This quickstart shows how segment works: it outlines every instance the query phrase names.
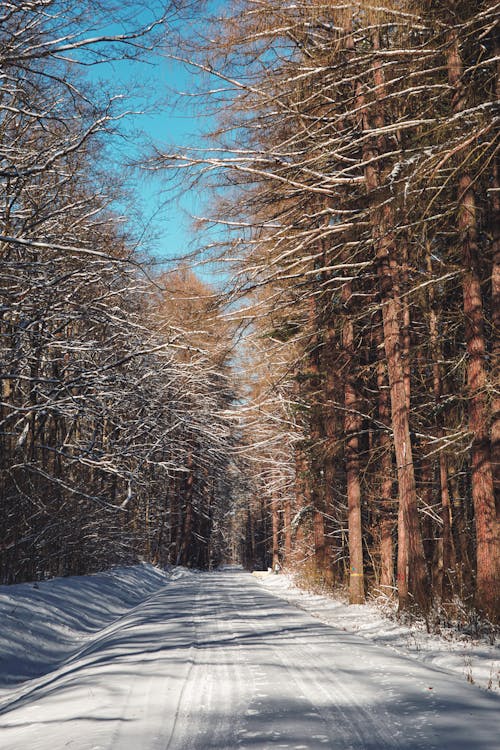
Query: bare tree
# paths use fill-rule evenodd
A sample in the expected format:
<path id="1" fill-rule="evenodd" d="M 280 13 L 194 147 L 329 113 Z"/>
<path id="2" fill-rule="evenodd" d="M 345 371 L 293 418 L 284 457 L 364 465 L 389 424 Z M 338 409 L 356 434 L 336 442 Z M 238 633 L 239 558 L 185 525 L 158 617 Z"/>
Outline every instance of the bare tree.
<path id="1" fill-rule="evenodd" d="M 369 3 L 270 3 L 265 1 L 242 4 L 218 21 L 222 32 L 186 54 L 186 61 L 215 83 L 207 93 L 213 107 L 223 107 L 216 147 L 155 153 L 150 165 L 225 190 L 214 217 L 228 230 L 229 240 L 218 252 L 235 270 L 231 301 L 246 300 L 239 316 L 254 336 L 267 337 L 266 355 L 273 358 L 277 375 L 267 386 L 269 402 L 283 392 L 307 417 L 290 422 L 284 411 L 275 420 L 277 436 L 287 425 L 294 454 L 296 492 L 300 497 L 296 527 L 311 537 L 315 508 L 328 520 L 331 537 L 340 541 L 337 557 L 365 570 L 368 585 L 391 587 L 393 578 L 393 488 L 397 488 L 397 584 L 400 607 L 429 610 L 432 596 L 450 606 L 453 586 L 466 600 L 477 569 L 476 606 L 493 620 L 498 616 L 498 540 L 489 445 L 496 440 L 488 399 L 494 388 L 488 360 L 494 346 L 488 322 L 497 314 L 483 291 L 497 270 L 491 213 L 497 189 L 494 166 L 498 153 L 494 104 L 497 81 L 495 3 L 486 2 L 451 13 L 449 4 L 389 1 L 375 7 Z M 288 498 L 277 508 L 276 475 L 258 478 L 268 488 L 271 550 L 283 527 L 276 514 L 291 517 Z M 342 445 L 347 466 L 334 459 Z M 327 371 L 342 364 L 342 379 Z M 283 534 L 288 556 L 294 543 Z M 295 535 L 295 548 L 305 540 Z M 360 527 L 364 554 L 360 559 Z M 430 568 L 434 590 L 427 583 Z M 328 493 L 322 484 L 327 473 Z"/>

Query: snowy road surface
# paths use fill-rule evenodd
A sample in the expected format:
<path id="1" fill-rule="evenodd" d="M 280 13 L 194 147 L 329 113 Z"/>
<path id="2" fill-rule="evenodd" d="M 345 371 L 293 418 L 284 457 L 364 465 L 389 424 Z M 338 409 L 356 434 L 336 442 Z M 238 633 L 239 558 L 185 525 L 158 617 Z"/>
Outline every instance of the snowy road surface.
<path id="1" fill-rule="evenodd" d="M 186 575 L 172 581 L 89 640 L 79 652 L 53 672 L 23 684 L 0 704 L 0 748 L 6 750 L 249 750 L 268 748 L 358 750 L 397 748 L 404 750 L 496 750 L 500 749 L 499 698 L 468 684 L 456 676 L 423 664 L 339 629 L 322 624 L 305 612 L 272 595 L 245 571 L 229 570 L 214 573 Z"/>

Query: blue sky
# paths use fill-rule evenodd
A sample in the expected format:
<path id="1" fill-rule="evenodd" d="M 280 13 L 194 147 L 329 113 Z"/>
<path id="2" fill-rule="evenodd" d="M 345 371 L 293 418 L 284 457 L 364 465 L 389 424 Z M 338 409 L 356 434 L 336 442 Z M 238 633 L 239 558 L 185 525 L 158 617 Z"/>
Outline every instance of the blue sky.
<path id="1" fill-rule="evenodd" d="M 169 59 L 160 50 L 147 54 L 145 63 L 124 60 L 91 67 L 88 72 L 91 79 L 114 93 L 128 92 L 123 105 L 125 109 L 147 110 L 145 114 L 129 115 L 119 126 L 119 134 L 112 139 L 108 149 L 109 155 L 118 169 L 131 160 L 140 160 L 144 152 L 144 140 L 154 142 L 158 147 L 172 145 L 201 145 L 203 136 L 214 122 L 204 112 L 196 109 L 196 99 L 178 97 L 175 92 L 193 91 L 196 72 L 182 63 Z M 147 235 L 154 238 L 145 245 L 158 262 L 183 255 L 193 250 L 197 240 L 191 215 L 205 214 L 207 208 L 201 195 L 194 189 L 175 195 L 168 189 L 164 174 L 136 172 L 130 180 L 130 188 L 138 197 L 131 202 L 138 215 L 132 219 L 145 226 Z M 184 21 L 180 32 L 191 33 L 199 21 L 194 20 L 191 27 Z M 211 10 L 221 4 L 220 0 L 213 0 L 209 3 Z M 140 14 L 134 20 L 142 23 L 145 14 Z M 123 29 L 111 27 L 111 33 L 120 33 Z M 126 202 L 119 209 L 127 212 Z M 209 275 L 208 269 L 201 274 Z"/>
<path id="2" fill-rule="evenodd" d="M 125 132 L 125 139 L 119 138 L 114 140 L 111 153 L 118 168 L 129 160 L 140 160 L 144 153 L 144 146 L 141 142 L 141 135 L 159 147 L 173 145 L 194 145 L 201 142 L 203 132 L 209 129 L 210 123 L 202 113 L 196 114 L 190 111 L 191 105 L 187 102 L 183 103 L 176 98 L 176 102 L 155 104 L 155 98 L 168 100 L 170 89 L 189 90 L 191 76 L 182 65 L 159 59 L 151 66 L 123 63 L 113 67 L 120 72 L 117 84 L 125 85 L 137 77 L 141 78 L 141 84 L 151 88 L 154 94 L 144 105 L 156 108 L 154 112 L 129 116 L 122 126 Z M 151 249 L 157 260 L 181 255 L 190 250 L 194 239 L 191 215 L 199 215 L 202 211 L 202 198 L 193 188 L 180 195 L 173 194 L 168 188 L 165 175 L 160 172 L 138 172 L 134 173 L 132 189 L 137 193 L 141 204 L 142 222 L 149 225 L 156 238 Z M 137 100 L 138 108 L 142 107 L 140 96 Z"/>

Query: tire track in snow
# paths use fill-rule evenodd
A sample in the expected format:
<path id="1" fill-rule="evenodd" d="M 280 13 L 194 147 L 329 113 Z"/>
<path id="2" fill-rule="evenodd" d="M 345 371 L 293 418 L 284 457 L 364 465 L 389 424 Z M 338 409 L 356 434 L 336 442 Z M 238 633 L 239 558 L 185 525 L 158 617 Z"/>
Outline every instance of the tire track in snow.
<path id="1" fill-rule="evenodd" d="M 484 694 L 453 677 L 414 662 L 356 636 L 321 623 L 263 589 L 245 572 L 232 571 L 182 576 L 124 616 L 121 623 L 86 646 L 87 652 L 51 678 L 4 716 L 0 724 L 2 750 L 251 750 L 321 750 L 326 747 L 340 750 L 429 750 L 433 745 L 441 750 L 495 750 L 498 746 L 498 698 Z"/>
<path id="2" fill-rule="evenodd" d="M 393 750 L 400 746 L 394 739 L 398 729 L 394 726 L 386 727 L 383 722 L 363 707 L 354 694 L 336 674 L 334 665 L 325 670 L 323 663 L 324 653 L 317 648 L 304 643 L 303 637 L 286 628 L 279 638 L 274 639 L 267 645 L 276 663 L 281 663 L 286 673 L 287 679 L 295 684 L 298 698 L 308 702 L 311 709 L 305 714 L 311 718 L 318 717 L 324 722 L 321 734 L 311 736 L 311 740 L 317 740 L 312 746 L 309 742 L 308 747 L 324 747 L 326 743 L 342 743 L 341 747 L 350 748 L 366 748 L 376 740 L 376 746 L 382 749 Z M 245 618 L 246 626 L 251 628 L 257 637 L 261 634 L 257 624 L 258 620 Z M 239 614 L 237 602 L 232 601 L 233 609 L 237 616 L 243 621 L 243 617 Z M 342 710 L 342 704 L 347 702 L 350 707 L 349 714 Z M 355 723 L 352 719 L 353 709 L 358 718 Z M 318 701 L 319 695 L 323 696 L 323 701 Z M 307 664 L 307 668 L 300 665 Z"/>
<path id="3" fill-rule="evenodd" d="M 216 748 L 222 750 L 230 737 L 234 736 L 242 701 L 241 664 L 233 633 L 225 604 L 226 593 L 223 579 L 219 580 L 220 585 L 217 589 L 218 602 L 213 602 L 214 596 L 210 596 L 210 583 L 214 580 L 209 577 L 198 576 L 199 589 L 193 603 L 194 647 L 194 659 L 179 697 L 173 728 L 165 750 L 198 750 L 202 748 Z"/>

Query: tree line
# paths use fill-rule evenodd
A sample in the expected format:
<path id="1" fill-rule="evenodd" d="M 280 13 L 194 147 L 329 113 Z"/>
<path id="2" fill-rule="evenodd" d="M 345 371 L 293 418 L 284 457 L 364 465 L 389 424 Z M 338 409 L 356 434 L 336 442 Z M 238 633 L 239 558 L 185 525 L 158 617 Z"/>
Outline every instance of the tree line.
<path id="1" fill-rule="evenodd" d="M 401 610 L 416 608 L 427 614 L 434 605 L 453 616 L 461 601 L 497 621 L 499 609 L 498 463 L 499 449 L 498 350 L 499 302 L 499 227 L 498 118 L 499 68 L 498 3 L 491 0 L 476 3 L 426 0 L 340 3 L 333 0 L 293 3 L 243 0 L 231 4 L 183 56 L 206 83 L 208 106 L 221 113 L 211 149 L 168 149 L 155 154 L 150 165 L 180 179 L 184 174 L 214 188 L 215 200 L 205 222 L 220 222 L 230 238 L 211 245 L 212 253 L 232 269 L 228 313 L 246 335 L 247 380 L 240 414 L 245 425 L 240 452 L 253 488 L 239 508 L 242 554 L 249 564 L 276 564 L 300 570 L 311 579 L 348 586 L 350 602 L 362 602 L 369 590 L 397 596 Z"/>
<path id="2" fill-rule="evenodd" d="M 4 5 L 0 19 L 1 360 L 0 485 L 3 526 L 0 567 L 3 582 L 90 571 L 140 558 L 162 563 L 212 566 L 231 555 L 249 566 L 276 565 L 299 571 L 306 580 L 347 587 L 351 603 L 361 603 L 369 592 L 398 598 L 400 609 L 455 616 L 464 603 L 496 622 L 499 610 L 498 457 L 500 449 L 498 383 L 499 269 L 498 94 L 499 88 L 498 3 L 416 0 L 368 2 L 237 0 L 173 45 L 172 22 L 176 13 L 200 11 L 201 3 L 171 3 L 151 16 L 146 5 L 39 0 Z M 219 120 L 207 147 L 154 148 L 146 167 L 207 191 L 213 205 L 198 224 L 210 227 L 203 257 L 222 263 L 227 284 L 222 294 L 196 277 L 186 264 L 160 275 L 148 268 L 143 249 L 115 209 L 127 185 L 109 170 L 106 152 L 128 109 L 112 85 L 95 84 L 84 71 L 112 60 L 138 60 L 156 49 L 195 70 L 201 91 L 189 91 L 197 107 Z"/>
<path id="3" fill-rule="evenodd" d="M 110 169 L 111 140 L 131 107 L 111 83 L 87 76 L 88 69 L 113 60 L 140 60 L 152 49 L 170 43 L 169 25 L 182 4 L 149 4 L 32 0 L 3 4 L 0 13 L 0 333 L 0 497 L 2 528 L 0 543 L 0 580 L 4 583 L 91 572 L 118 563 L 138 561 L 205 566 L 217 564 L 228 544 L 226 519 L 231 490 L 229 468 L 235 429 L 226 412 L 235 397 L 229 371 L 229 346 L 214 334 L 218 314 L 211 290 L 186 271 L 158 276 L 148 265 L 144 251 L 114 206 L 126 191 L 126 181 Z M 192 314 L 185 307 L 194 296 L 193 285 L 197 287 L 195 303 L 207 313 L 194 341 Z"/>

